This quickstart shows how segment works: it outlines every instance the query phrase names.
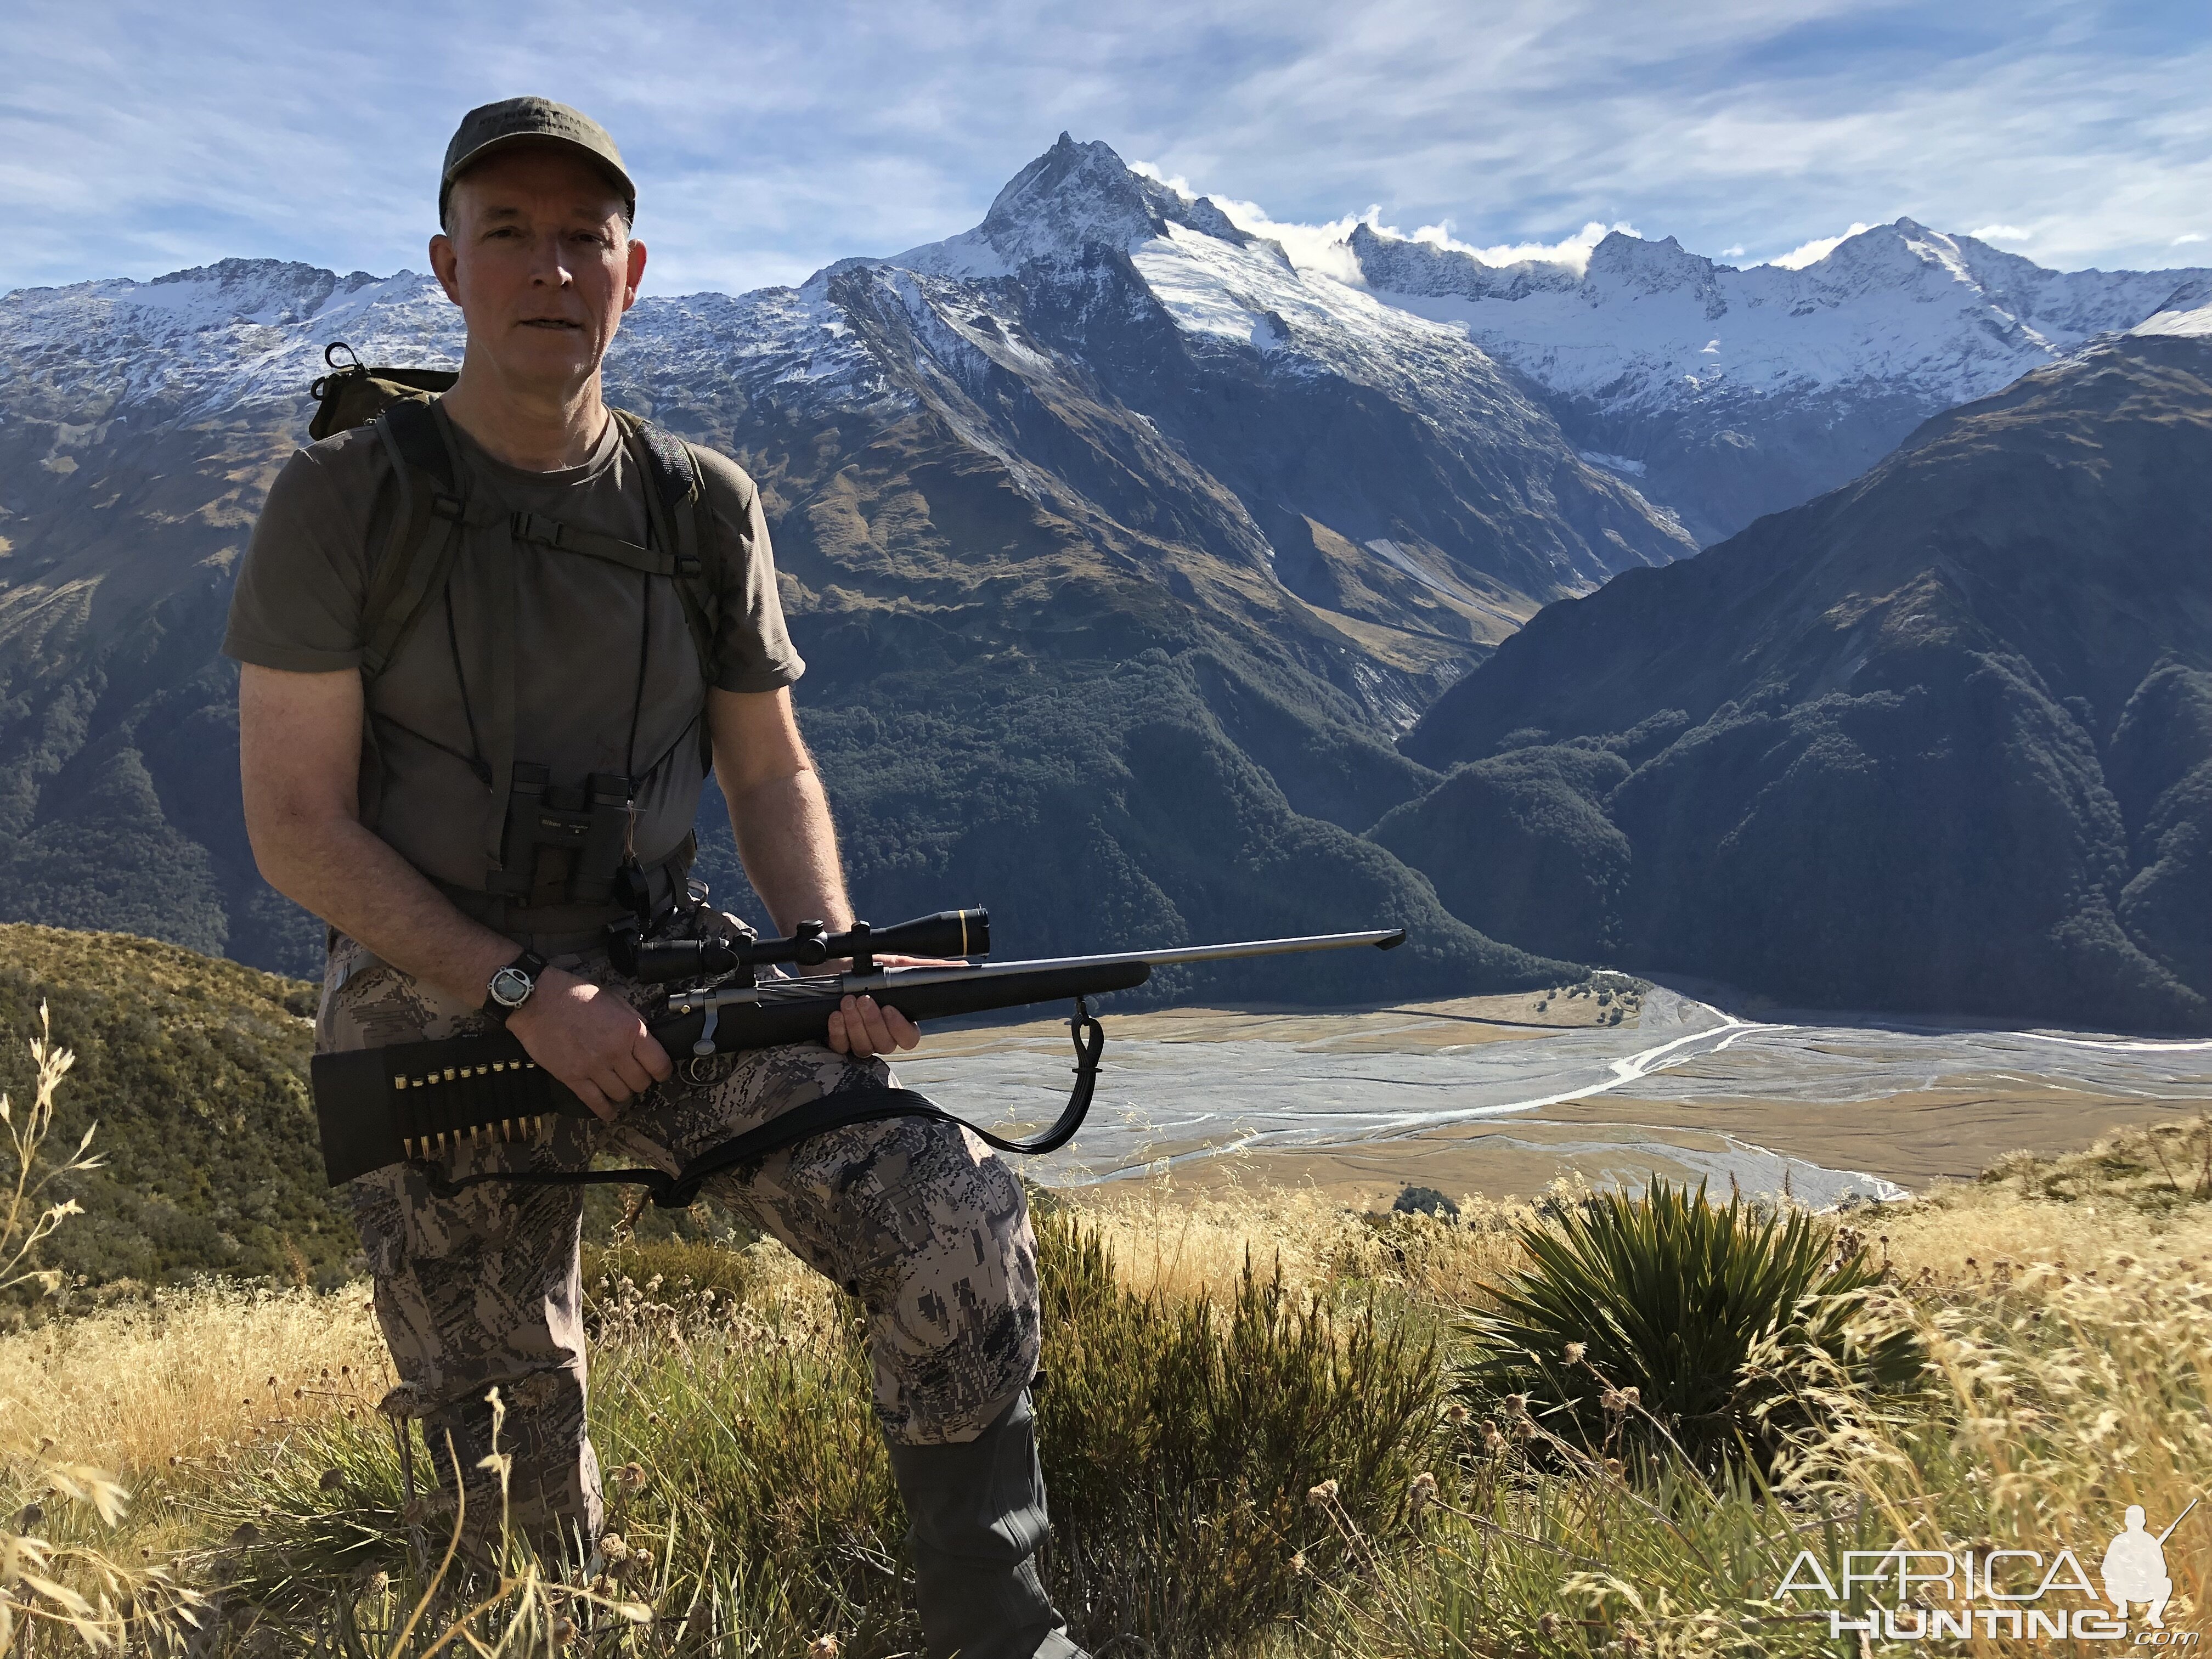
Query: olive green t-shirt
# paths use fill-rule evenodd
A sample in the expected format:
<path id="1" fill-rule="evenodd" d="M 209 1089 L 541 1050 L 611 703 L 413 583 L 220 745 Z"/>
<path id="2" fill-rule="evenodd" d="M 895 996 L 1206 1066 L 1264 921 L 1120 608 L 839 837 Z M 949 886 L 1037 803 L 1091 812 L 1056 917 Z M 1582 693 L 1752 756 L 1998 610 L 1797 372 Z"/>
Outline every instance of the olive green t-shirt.
<path id="1" fill-rule="evenodd" d="M 742 469 L 719 454 L 694 448 L 717 532 L 698 551 L 723 568 L 695 586 L 720 595 L 710 674 L 705 674 L 673 580 L 510 536 L 509 515 L 524 512 L 641 545 L 650 541 L 645 477 L 611 418 L 591 458 L 576 468 L 537 474 L 502 465 L 454 428 L 469 483 L 468 530 L 445 593 L 422 606 L 386 669 L 370 686 L 362 769 L 363 819 L 426 874 L 459 888 L 481 889 L 496 852 L 502 803 L 491 802 L 483 778 L 495 706 L 483 641 L 501 586 L 485 538 L 509 538 L 512 562 L 514 759 L 546 766 L 556 786 L 580 786 L 590 773 L 620 773 L 642 779 L 635 848 L 647 863 L 666 858 L 690 830 L 705 770 L 698 759 L 707 684 L 735 692 L 765 692 L 793 683 L 805 666 L 787 635 L 758 491 Z M 374 428 L 355 428 L 295 453 L 273 483 L 240 570 L 222 650 L 239 661 L 300 673 L 357 670 L 363 653 L 363 604 L 400 501 L 389 454 Z"/>

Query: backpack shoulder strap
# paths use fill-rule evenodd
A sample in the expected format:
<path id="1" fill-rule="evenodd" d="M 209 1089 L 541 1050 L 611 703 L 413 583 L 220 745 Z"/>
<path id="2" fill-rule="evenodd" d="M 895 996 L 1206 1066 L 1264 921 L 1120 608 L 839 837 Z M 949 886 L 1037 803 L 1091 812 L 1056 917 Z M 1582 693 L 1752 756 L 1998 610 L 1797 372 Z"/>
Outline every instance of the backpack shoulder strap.
<path id="1" fill-rule="evenodd" d="M 715 627 L 720 617 L 721 561 L 714 556 L 712 514 L 690 445 L 625 410 L 614 413 L 635 454 L 641 456 L 647 481 L 647 515 L 657 543 L 674 552 L 676 569 L 673 579 L 698 655 L 703 679 L 711 686 L 715 672 Z"/>
<path id="2" fill-rule="evenodd" d="M 362 670 L 365 681 L 373 681 L 388 667 L 411 624 L 448 580 L 461 545 L 460 528 L 466 507 L 465 476 L 440 425 L 442 418 L 428 398 L 407 398 L 392 403 L 374 422 L 392 465 L 401 495 L 389 538 L 374 575 L 364 603 L 362 631 L 364 646 Z"/>

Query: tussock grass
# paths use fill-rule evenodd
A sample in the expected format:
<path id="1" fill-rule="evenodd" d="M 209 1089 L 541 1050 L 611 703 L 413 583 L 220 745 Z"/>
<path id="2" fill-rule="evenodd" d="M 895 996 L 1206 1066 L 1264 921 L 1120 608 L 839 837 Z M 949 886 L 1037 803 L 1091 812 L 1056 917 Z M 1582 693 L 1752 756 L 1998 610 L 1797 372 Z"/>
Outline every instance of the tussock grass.
<path id="1" fill-rule="evenodd" d="M 1462 1385 L 1474 1399 L 1516 1395 L 1578 1446 L 1687 1460 L 1702 1470 L 1742 1457 L 1770 1468 L 1817 1410 L 1809 1402 L 1832 1378 L 1848 1388 L 1895 1390 L 1912 1384 L 1922 1367 L 1922 1342 L 1854 1229 L 1832 1227 L 1799 1210 L 1763 1214 L 1741 1201 L 1711 1203 L 1705 1193 L 1654 1180 L 1643 1194 L 1601 1193 L 1552 1221 L 1530 1218 L 1518 1235 L 1530 1265 L 1501 1279 L 1465 1327 L 1472 1352 Z"/>
<path id="2" fill-rule="evenodd" d="M 1563 1188 L 1531 1206 L 1467 1200 L 1458 1225 L 1422 1215 L 1355 1216 L 1305 1194 L 1233 1194 L 1193 1204 L 1165 1187 L 1055 1198 L 1037 1206 L 1048 1304 L 1040 1423 L 1056 1523 L 1045 1566 L 1082 1639 L 1113 1655 L 1789 1654 L 1833 1651 L 1820 1607 L 1770 1599 L 1791 1557 L 1905 1542 L 2100 1551 L 2131 1501 L 2162 1525 L 2212 1481 L 2212 1203 L 2143 1200 L 2144 1165 L 2100 1146 L 2049 1195 L 2020 1173 L 1827 1218 L 1784 1218 L 1826 1261 L 1853 1255 L 1876 1269 L 1929 1359 L 1915 1392 L 1879 1394 L 1816 1364 L 1791 1383 L 1817 1409 L 1778 1420 L 1771 1460 L 1747 1466 L 1618 1453 L 1522 1407 L 1503 1382 L 1454 1393 L 1448 1377 L 1479 1374 L 1492 1287 L 1541 1263 L 1528 1246 L 1590 1212 L 1589 1193 Z M 593 1249 L 586 1268 L 594 1335 L 593 1421 L 618 1545 L 582 1564 L 445 1556 L 453 1516 L 434 1500 L 407 1506 L 389 1425 L 368 1409 L 388 1381 L 360 1285 L 324 1294 L 199 1287 L 0 1337 L 0 1388 L 49 1457 L 106 1467 L 130 1511 L 47 1531 L 113 1561 L 146 1551 L 206 1595 L 207 1651 L 489 1652 L 717 1655 L 915 1652 L 896 1496 L 870 1419 L 856 1310 L 770 1241 L 736 1249 L 666 1238 Z M 2212 1549 L 2174 1549 L 2172 1626 L 2193 1626 Z M 29 1465 L 16 1466 L 12 1503 L 28 1501 Z"/>

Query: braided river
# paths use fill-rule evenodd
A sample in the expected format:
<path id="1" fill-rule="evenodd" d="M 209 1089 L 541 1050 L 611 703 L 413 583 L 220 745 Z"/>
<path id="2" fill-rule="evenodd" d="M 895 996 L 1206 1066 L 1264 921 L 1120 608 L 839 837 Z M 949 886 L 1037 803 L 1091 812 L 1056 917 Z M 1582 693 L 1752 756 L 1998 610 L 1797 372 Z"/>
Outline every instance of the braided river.
<path id="1" fill-rule="evenodd" d="M 2053 1151 L 2081 1146 L 2113 1123 L 2212 1109 L 2212 1042 L 1763 1009 L 1756 1018 L 1655 985 L 1635 1017 L 1620 1025 L 1541 1024 L 1526 997 L 1340 1013 L 1173 1012 L 1107 1018 L 1106 1063 L 1088 1125 L 1069 1149 L 1028 1165 L 1048 1185 L 1219 1176 L 1227 1169 L 1383 1193 L 1401 1180 L 1453 1190 L 1531 1191 L 1552 1172 L 1635 1182 L 1651 1170 L 1821 1204 L 1895 1194 L 1939 1176 L 1967 1176 L 2015 1145 Z M 1066 1027 L 1041 1023 L 937 1034 L 897 1065 L 900 1079 L 979 1123 L 1035 1128 L 1053 1120 L 1070 1080 Z"/>

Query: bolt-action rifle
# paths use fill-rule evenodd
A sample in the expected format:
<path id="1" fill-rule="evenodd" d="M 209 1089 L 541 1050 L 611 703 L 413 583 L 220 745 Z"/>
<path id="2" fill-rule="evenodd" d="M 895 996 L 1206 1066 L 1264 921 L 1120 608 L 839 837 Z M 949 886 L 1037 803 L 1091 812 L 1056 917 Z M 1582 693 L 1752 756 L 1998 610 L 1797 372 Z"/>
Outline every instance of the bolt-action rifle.
<path id="1" fill-rule="evenodd" d="M 647 1186 L 657 1206 L 687 1208 L 705 1180 L 833 1127 L 904 1115 L 959 1123 L 999 1150 L 1029 1155 L 1056 1151 L 1079 1129 L 1091 1100 L 1105 1036 L 1086 999 L 1142 985 L 1154 967 L 1403 943 L 1402 928 L 1039 960 L 989 963 L 988 915 L 981 908 L 945 912 L 878 930 L 861 921 L 840 934 L 803 921 L 788 939 L 737 942 L 617 940 L 614 965 L 639 982 L 677 986 L 648 1030 L 696 1083 L 709 1080 L 702 1068 L 717 1054 L 820 1039 L 845 995 L 866 995 L 917 1022 L 1072 998 L 1076 1085 L 1059 1119 L 1040 1136 L 1015 1140 L 975 1127 L 915 1091 L 872 1085 L 842 1090 L 798 1106 L 702 1153 L 674 1176 L 658 1170 L 509 1170 L 449 1177 L 447 1155 L 489 1144 L 542 1142 L 558 1117 L 589 1118 L 591 1111 L 505 1031 L 316 1055 L 313 1061 L 313 1096 L 331 1185 L 401 1162 L 416 1164 L 441 1197 L 486 1181 L 572 1184 L 619 1181 Z M 802 969 L 843 959 L 849 966 L 836 975 L 764 978 L 759 970 L 787 963 Z M 962 958 L 944 966 L 882 966 L 884 955 Z"/>

